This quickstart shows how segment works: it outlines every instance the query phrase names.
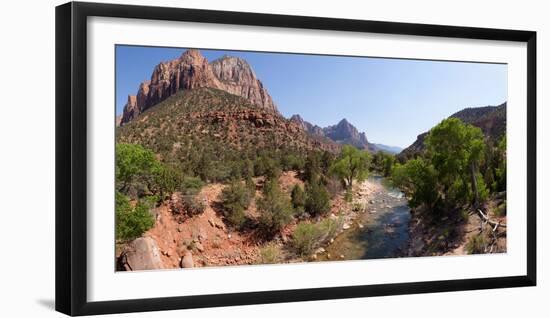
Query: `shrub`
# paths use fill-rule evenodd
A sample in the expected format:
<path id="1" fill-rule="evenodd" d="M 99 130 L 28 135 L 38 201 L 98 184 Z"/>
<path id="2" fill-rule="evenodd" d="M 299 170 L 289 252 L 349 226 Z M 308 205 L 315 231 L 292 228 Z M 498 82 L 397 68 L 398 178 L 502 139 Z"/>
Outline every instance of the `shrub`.
<path id="1" fill-rule="evenodd" d="M 322 234 L 319 229 L 315 224 L 309 223 L 301 223 L 297 225 L 297 226 L 292 235 L 292 245 L 296 251 L 300 256 L 306 256 L 311 255 L 318 245 Z"/>
<path id="2" fill-rule="evenodd" d="M 270 244 L 260 249 L 260 264 L 273 264 L 280 263 L 282 257 L 280 248 L 276 245 L 274 244 Z"/>
<path id="3" fill-rule="evenodd" d="M 221 196 L 222 202 L 227 220 L 233 225 L 237 227 L 241 227 L 244 223 L 246 219 L 244 211 L 249 205 L 252 196 L 250 191 L 239 181 L 234 181 L 227 187 L 223 189 Z"/>
<path id="4" fill-rule="evenodd" d="M 306 199 L 305 210 L 312 215 L 321 215 L 325 214 L 330 211 L 330 199 L 329 194 L 324 185 L 317 182 L 308 182 L 305 187 L 306 193 Z"/>
<path id="5" fill-rule="evenodd" d="M 257 176 L 265 176 L 270 179 L 277 179 L 281 172 L 281 168 L 279 162 L 275 159 L 271 157 L 267 154 L 263 154 L 256 158 L 254 165 L 254 174 Z"/>
<path id="6" fill-rule="evenodd" d="M 192 216 L 201 214 L 205 211 L 206 207 L 206 204 L 204 198 L 196 196 L 197 195 L 185 195 L 183 196 L 182 197 L 182 202 L 184 207 L 189 215 Z"/>
<path id="7" fill-rule="evenodd" d="M 300 214 L 304 212 L 305 212 L 306 196 L 305 192 L 304 191 L 300 185 L 296 184 L 293 188 L 291 192 L 291 201 L 296 214 Z"/>
<path id="8" fill-rule="evenodd" d="M 494 213 L 495 216 L 500 217 L 506 215 L 506 200 L 505 200 L 495 208 Z"/>
<path id="9" fill-rule="evenodd" d="M 305 164 L 305 160 L 300 157 L 293 154 L 287 154 L 282 158 L 281 163 L 283 170 L 287 171 L 292 170 L 299 171 L 303 169 Z"/>
<path id="10" fill-rule="evenodd" d="M 326 219 L 316 224 L 306 222 L 298 224 L 292 235 L 292 245 L 298 255 L 302 256 L 310 256 L 319 246 L 333 238 L 337 235 L 338 231 L 342 228 L 343 222 L 342 217 L 335 220 L 331 219 Z"/>
<path id="11" fill-rule="evenodd" d="M 278 180 L 268 180 L 264 186 L 263 192 L 263 196 L 257 200 L 257 206 L 260 213 L 259 223 L 261 229 L 268 235 L 273 235 L 278 232 L 287 224 L 291 221 L 293 212 L 292 206 L 289 199 L 281 190 L 277 181 Z"/>
<path id="12" fill-rule="evenodd" d="M 123 241 L 135 239 L 140 236 L 154 225 L 154 219 L 149 211 L 148 202 L 139 201 L 134 208 L 130 203 L 128 197 L 117 191 L 115 194 L 116 216 L 116 238 Z"/>
<path id="13" fill-rule="evenodd" d="M 343 190 L 344 186 L 342 181 L 336 178 L 332 177 L 324 179 L 327 191 L 329 192 L 331 198 L 335 197 L 335 196 L 340 194 Z"/>
<path id="14" fill-rule="evenodd" d="M 317 152 L 311 152 L 307 157 L 305 162 L 303 176 L 303 180 L 309 182 L 318 182 L 318 179 L 321 173 L 321 165 L 319 155 Z"/>
<path id="15" fill-rule="evenodd" d="M 485 237 L 481 234 L 471 237 L 466 245 L 466 250 L 468 254 L 481 254 L 485 253 L 486 242 Z"/>
<path id="16" fill-rule="evenodd" d="M 344 200 L 347 202 L 352 202 L 353 196 L 352 190 L 348 188 L 348 190 L 347 188 L 344 194 Z"/>
<path id="17" fill-rule="evenodd" d="M 181 189 L 182 193 L 188 195 L 197 194 L 201 189 L 204 185 L 204 183 L 200 178 L 187 176 L 185 177 L 184 177 L 181 183 Z"/>

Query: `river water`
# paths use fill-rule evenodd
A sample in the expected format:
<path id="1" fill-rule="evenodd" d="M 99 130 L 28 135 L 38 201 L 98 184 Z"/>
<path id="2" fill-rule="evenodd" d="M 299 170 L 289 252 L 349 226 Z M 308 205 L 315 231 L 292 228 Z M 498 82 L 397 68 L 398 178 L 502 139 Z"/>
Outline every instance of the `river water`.
<path id="1" fill-rule="evenodd" d="M 404 256 L 406 251 L 409 238 L 409 231 L 410 211 L 407 200 L 399 190 L 392 187 L 381 177 L 373 176 L 368 181 L 378 186 L 376 191 L 367 196 L 358 199 L 354 197 L 354 201 L 364 205 L 364 211 L 360 212 L 350 228 L 335 238 L 334 242 L 327 247 L 322 259 L 335 259 L 372 259 Z"/>

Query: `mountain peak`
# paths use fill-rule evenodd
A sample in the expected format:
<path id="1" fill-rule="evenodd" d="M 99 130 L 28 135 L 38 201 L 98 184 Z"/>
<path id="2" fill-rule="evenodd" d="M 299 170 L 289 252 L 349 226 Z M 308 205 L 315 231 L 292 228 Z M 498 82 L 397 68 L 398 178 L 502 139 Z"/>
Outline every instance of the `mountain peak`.
<path id="1" fill-rule="evenodd" d="M 352 125 L 346 120 L 348 119 L 344 118 L 342 119 L 341 119 L 339 123 L 336 125 Z"/>
<path id="2" fill-rule="evenodd" d="M 127 103 L 124 109 L 121 124 L 128 122 L 147 109 L 156 105 L 181 90 L 194 89 L 205 87 L 213 88 L 225 91 L 231 94 L 243 97 L 252 104 L 269 111 L 279 113 L 271 97 L 248 63 L 239 57 L 225 56 L 210 63 L 198 49 L 187 49 L 180 57 L 173 60 L 157 64 L 153 70 L 150 81 L 141 83 L 136 94 L 136 103 Z"/>

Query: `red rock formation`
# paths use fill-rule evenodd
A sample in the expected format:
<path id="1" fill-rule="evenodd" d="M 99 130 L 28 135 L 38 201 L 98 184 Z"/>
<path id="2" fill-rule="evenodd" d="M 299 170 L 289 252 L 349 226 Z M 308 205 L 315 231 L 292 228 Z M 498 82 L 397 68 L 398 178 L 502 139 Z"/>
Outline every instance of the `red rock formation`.
<path id="1" fill-rule="evenodd" d="M 125 107 L 121 123 L 123 124 L 133 119 L 140 113 L 164 100 L 180 90 L 206 87 L 220 89 L 232 94 L 244 97 L 253 104 L 266 110 L 277 112 L 276 107 L 271 97 L 258 79 L 248 63 L 240 58 L 225 56 L 209 64 L 206 58 L 198 50 L 189 49 L 178 58 L 167 62 L 162 62 L 155 67 L 149 81 L 141 83 L 136 96 L 130 96 Z"/>

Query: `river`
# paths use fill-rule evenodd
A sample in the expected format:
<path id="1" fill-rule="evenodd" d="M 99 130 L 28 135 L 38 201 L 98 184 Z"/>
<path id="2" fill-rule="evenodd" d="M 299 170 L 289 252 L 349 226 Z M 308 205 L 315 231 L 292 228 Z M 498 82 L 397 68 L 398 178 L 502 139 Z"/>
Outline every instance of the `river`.
<path id="1" fill-rule="evenodd" d="M 351 227 L 335 238 L 334 242 L 328 246 L 322 258 L 327 259 L 372 259 L 405 256 L 409 239 L 409 231 L 410 211 L 403 193 L 387 184 L 383 177 L 373 176 L 358 186 L 359 190 L 354 194 L 354 205 L 359 205 L 363 207 L 361 212 L 359 212 Z M 365 188 L 369 188 L 368 194 Z"/>

